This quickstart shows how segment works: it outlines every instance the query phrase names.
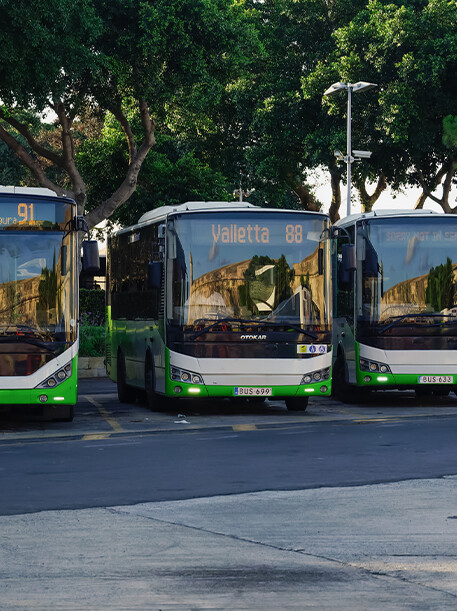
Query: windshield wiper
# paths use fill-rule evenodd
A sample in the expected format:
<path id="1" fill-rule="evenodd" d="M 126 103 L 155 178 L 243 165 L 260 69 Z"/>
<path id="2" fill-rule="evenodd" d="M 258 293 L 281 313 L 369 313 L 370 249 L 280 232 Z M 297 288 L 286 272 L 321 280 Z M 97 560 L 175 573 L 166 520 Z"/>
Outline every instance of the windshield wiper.
<path id="1" fill-rule="evenodd" d="M 228 317 L 216 320 L 211 324 L 196 332 L 191 339 L 195 339 L 199 336 L 209 331 L 218 325 L 228 322 L 235 322 L 245 326 L 254 324 L 260 326 L 264 325 L 265 326 L 284 327 L 288 329 L 292 329 L 306 335 L 312 339 L 318 339 L 318 335 L 301 327 L 301 326 L 289 323 L 283 323 L 261 320 L 253 320 L 236 318 Z"/>
<path id="2" fill-rule="evenodd" d="M 33 337 L 22 335 L 0 335 L 0 343 L 26 343 L 43 349 L 53 354 L 54 354 L 54 350 L 45 343 L 39 339 Z"/>
<path id="3" fill-rule="evenodd" d="M 223 318 L 214 320 L 213 322 L 202 329 L 196 331 L 192 338 L 195 339 L 199 336 L 209 331 L 219 324 L 223 324 L 227 322 L 233 322 L 241 324 L 257 324 L 262 321 L 254 320 L 248 320 L 230 317 L 225 317 Z"/>
<path id="4" fill-rule="evenodd" d="M 395 317 L 391 317 L 395 319 L 378 331 L 378 335 L 382 334 L 391 328 L 399 325 L 403 321 L 409 318 L 451 318 L 451 316 L 445 314 L 435 313 L 420 313 L 416 314 L 407 314 Z M 442 326 L 444 323 L 444 321 L 439 323 L 430 326 Z M 457 324 L 457 319 L 454 321 L 448 321 L 453 324 Z M 456 318 L 453 315 L 452 318 Z"/>
<path id="5" fill-rule="evenodd" d="M 306 335 L 312 339 L 318 339 L 318 335 L 298 325 L 291 323 L 283 322 L 285 323 L 275 322 L 268 322 L 267 325 L 272 325 L 278 327 L 284 327 L 287 329 L 291 329 L 299 332 Z"/>

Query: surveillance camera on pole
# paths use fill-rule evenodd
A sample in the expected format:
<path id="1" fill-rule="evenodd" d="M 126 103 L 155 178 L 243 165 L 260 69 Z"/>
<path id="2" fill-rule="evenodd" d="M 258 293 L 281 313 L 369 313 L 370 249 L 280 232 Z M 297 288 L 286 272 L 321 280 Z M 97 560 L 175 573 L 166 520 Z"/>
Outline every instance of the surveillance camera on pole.
<path id="1" fill-rule="evenodd" d="M 355 158 L 362 159 L 368 159 L 371 157 L 372 153 L 371 151 L 355 150 L 352 151 L 352 152 Z"/>
<path id="2" fill-rule="evenodd" d="M 340 157 L 339 151 L 335 151 L 335 156 L 339 159 L 344 160 L 347 166 L 347 215 L 351 215 L 351 165 L 353 161 L 364 158 L 366 159 L 370 157 L 371 153 L 367 151 L 355 151 L 351 152 L 351 107 L 352 93 L 357 93 L 367 91 L 376 88 L 377 84 L 363 81 L 359 81 L 355 83 L 345 82 L 338 82 L 334 83 L 324 92 L 324 96 L 332 96 L 344 91 L 347 91 L 347 151 L 345 157 Z"/>

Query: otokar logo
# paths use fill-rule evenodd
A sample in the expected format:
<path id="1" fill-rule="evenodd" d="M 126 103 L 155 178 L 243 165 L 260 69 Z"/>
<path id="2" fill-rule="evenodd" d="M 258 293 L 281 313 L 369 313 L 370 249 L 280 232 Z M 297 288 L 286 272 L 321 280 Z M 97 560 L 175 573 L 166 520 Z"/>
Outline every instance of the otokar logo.
<path id="1" fill-rule="evenodd" d="M 264 340 L 268 337 L 265 335 L 241 335 L 241 340 Z"/>

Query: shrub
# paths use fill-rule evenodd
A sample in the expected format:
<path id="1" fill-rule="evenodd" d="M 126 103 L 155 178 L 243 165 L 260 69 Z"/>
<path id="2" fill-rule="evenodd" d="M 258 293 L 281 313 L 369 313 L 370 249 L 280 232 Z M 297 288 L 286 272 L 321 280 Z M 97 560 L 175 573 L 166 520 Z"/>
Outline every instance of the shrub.
<path id="1" fill-rule="evenodd" d="M 80 345 L 79 352 L 80 356 L 85 356 L 89 357 L 94 356 L 104 356 L 105 348 L 105 330 L 104 326 L 98 326 L 82 324 L 80 327 Z"/>
<path id="2" fill-rule="evenodd" d="M 104 326 L 105 322 L 105 291 L 100 289 L 89 289 L 81 288 L 80 291 L 79 303 L 80 307 L 80 324 L 90 326 Z"/>

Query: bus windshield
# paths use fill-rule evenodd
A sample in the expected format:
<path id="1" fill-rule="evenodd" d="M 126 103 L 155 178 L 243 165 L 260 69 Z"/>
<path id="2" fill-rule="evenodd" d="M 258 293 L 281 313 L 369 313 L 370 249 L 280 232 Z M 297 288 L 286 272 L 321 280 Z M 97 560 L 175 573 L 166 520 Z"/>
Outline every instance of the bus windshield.
<path id="1" fill-rule="evenodd" d="M 231 330 L 258 332 L 269 330 L 282 332 L 287 331 L 305 334 L 308 340 L 317 339 L 318 333 L 329 330 L 328 289 L 321 270 L 323 259 L 323 232 L 326 227 L 326 217 L 318 215 L 306 215 L 302 213 L 233 212 L 203 213 L 177 215 L 169 221 L 167 245 L 168 276 L 172 283 L 172 289 L 167 308 L 168 323 L 187 332 L 187 340 Z M 226 333 L 219 341 L 230 340 Z"/>
<path id="2" fill-rule="evenodd" d="M 457 263 L 456 247 L 457 243 L 457 219 L 443 218 L 438 214 L 420 218 L 402 217 L 385 219 L 379 218 L 361 221 L 357 228 L 357 270 L 356 295 L 358 330 L 358 336 L 383 337 L 429 335 L 457 335 L 456 283 L 455 278 Z"/>
<path id="3" fill-rule="evenodd" d="M 0 352 L 21 353 L 19 345 L 23 345 L 24 353 L 36 352 L 38 354 L 55 356 L 69 346 L 67 344 L 76 340 L 76 306 L 71 241 L 75 238 L 73 232 L 66 235 L 61 231 L 34 233 L 30 231 L 25 232 L 9 231 L 0 233 Z"/>

